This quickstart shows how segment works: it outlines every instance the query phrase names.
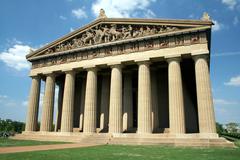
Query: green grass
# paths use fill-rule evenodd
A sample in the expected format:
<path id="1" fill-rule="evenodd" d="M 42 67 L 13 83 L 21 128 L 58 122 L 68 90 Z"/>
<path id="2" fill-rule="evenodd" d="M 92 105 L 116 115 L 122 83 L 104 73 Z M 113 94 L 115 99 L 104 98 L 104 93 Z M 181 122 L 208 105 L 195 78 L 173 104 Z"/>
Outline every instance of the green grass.
<path id="1" fill-rule="evenodd" d="M 106 145 L 103 146 L 99 146 L 83 148 L 56 150 L 41 151 L 20 153 L 4 154 L 0 155 L 0 159 L 7 160 L 51 160 L 111 160 L 121 160 L 119 159 L 128 160 L 152 160 L 156 159 L 163 160 L 219 160 L 240 160 L 240 148 L 194 148 L 172 147 L 148 146 L 136 146 Z"/>
<path id="2" fill-rule="evenodd" d="M 236 146 L 240 148 L 240 140 L 237 140 L 234 142 Z"/>
<path id="3" fill-rule="evenodd" d="M 4 147 L 19 146 L 27 146 L 40 145 L 55 144 L 66 143 L 64 142 L 53 142 L 47 141 L 49 142 L 44 141 L 40 141 L 26 140 L 17 140 L 6 138 L 0 138 L 0 147 Z"/>

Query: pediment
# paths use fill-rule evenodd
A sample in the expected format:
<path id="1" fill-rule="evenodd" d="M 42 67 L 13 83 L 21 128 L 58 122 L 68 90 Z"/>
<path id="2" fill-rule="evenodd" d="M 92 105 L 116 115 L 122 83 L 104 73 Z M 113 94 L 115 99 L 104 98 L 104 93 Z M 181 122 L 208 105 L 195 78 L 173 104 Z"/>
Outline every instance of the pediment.
<path id="1" fill-rule="evenodd" d="M 197 30 L 203 27 L 211 28 L 212 23 L 211 21 L 193 20 L 169 20 L 147 19 L 124 19 L 102 18 L 104 19 L 99 19 L 71 33 L 43 47 L 27 55 L 27 59 L 30 61 L 36 57 L 48 55 L 74 50 L 81 48 L 86 48 L 94 46 L 100 46 L 103 44 L 107 44 L 111 45 L 113 43 L 132 40 L 137 40 L 141 39 L 145 37 L 149 37 L 159 35 L 166 35 L 178 32 L 178 33 L 191 30 Z"/>

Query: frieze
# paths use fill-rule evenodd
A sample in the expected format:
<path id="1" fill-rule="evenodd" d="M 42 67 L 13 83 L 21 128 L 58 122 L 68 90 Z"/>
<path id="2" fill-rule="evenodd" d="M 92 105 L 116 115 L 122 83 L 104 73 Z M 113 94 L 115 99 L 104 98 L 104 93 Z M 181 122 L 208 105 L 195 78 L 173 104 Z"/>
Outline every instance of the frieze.
<path id="1" fill-rule="evenodd" d="M 152 35 L 157 34 L 174 31 L 181 29 L 180 27 L 170 26 L 160 25 L 162 26 L 146 25 L 133 25 L 113 24 L 102 24 L 95 26 L 83 32 L 71 39 L 65 42 L 59 44 L 53 47 L 46 50 L 43 54 L 48 54 L 65 51 L 92 45 L 111 42 L 133 38 L 137 38 Z"/>
<path id="2" fill-rule="evenodd" d="M 100 48 L 98 48 L 86 51 L 81 51 L 65 54 L 59 55 L 55 57 L 50 57 L 43 59 L 32 61 L 32 68 L 36 68 L 67 63 L 73 62 L 90 59 L 118 55 L 131 53 L 151 50 L 168 48 L 172 47 L 183 46 L 200 43 L 206 43 L 207 41 L 206 33 L 204 32 L 198 32 L 200 33 L 195 33 L 183 35 L 179 35 L 170 37 L 165 37 L 153 39 L 139 41 L 131 42 L 124 44 L 120 44 L 112 46 L 108 46 Z"/>

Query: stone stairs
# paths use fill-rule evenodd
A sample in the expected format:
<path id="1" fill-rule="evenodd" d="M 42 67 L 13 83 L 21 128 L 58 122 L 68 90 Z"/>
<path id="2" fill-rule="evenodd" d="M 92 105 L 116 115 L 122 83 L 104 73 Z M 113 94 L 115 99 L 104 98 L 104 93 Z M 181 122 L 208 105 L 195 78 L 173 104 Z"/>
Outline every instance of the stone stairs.
<path id="1" fill-rule="evenodd" d="M 185 137 L 177 137 L 171 136 L 167 134 L 159 134 L 141 135 L 135 134 L 137 133 L 117 134 L 113 135 L 106 133 L 85 134 L 81 133 L 70 133 L 66 134 L 53 132 L 49 133 L 41 133 L 36 132 L 32 133 L 28 133 L 18 134 L 11 139 L 15 139 L 33 140 L 44 141 L 58 141 L 69 142 L 80 143 L 85 145 L 92 144 L 102 145 L 106 144 L 110 144 L 133 145 L 159 145 L 168 146 L 201 147 L 235 147 L 233 143 L 228 141 L 223 138 L 200 138 L 197 136 L 193 135 Z"/>

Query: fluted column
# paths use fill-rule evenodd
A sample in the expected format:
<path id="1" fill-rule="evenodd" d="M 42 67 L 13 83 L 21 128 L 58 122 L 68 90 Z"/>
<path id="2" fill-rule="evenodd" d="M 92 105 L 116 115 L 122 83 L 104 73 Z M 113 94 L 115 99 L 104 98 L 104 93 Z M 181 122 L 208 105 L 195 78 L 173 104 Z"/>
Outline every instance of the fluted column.
<path id="1" fill-rule="evenodd" d="M 30 92 L 30 96 L 29 100 L 28 109 L 27 117 L 25 131 L 37 131 L 38 115 L 39 106 L 39 102 L 40 90 L 41 80 L 39 76 L 36 76 L 32 77 L 32 83 Z"/>
<path id="2" fill-rule="evenodd" d="M 152 125 L 153 131 L 155 131 L 159 128 L 159 124 L 158 109 L 158 98 L 157 89 L 158 91 L 157 84 L 157 72 L 155 68 L 152 72 L 151 77 L 151 88 L 152 104 Z M 158 97 L 161 98 L 163 97 Z M 159 83 L 161 83 L 160 81 Z"/>
<path id="3" fill-rule="evenodd" d="M 196 56 L 194 57 L 195 63 L 195 69 L 196 81 L 197 97 L 198 109 L 199 125 L 199 129 L 200 133 L 216 133 L 216 128 L 214 111 L 213 100 L 211 90 L 211 85 L 209 73 L 209 69 L 207 60 L 207 56 Z"/>
<path id="4" fill-rule="evenodd" d="M 64 84 L 62 81 L 58 83 L 59 88 L 58 97 L 58 104 L 57 108 L 58 106 L 57 110 L 58 108 L 57 112 L 56 121 L 55 128 L 55 132 L 57 132 L 61 127 L 62 110 L 63 102 L 63 96 Z"/>
<path id="5" fill-rule="evenodd" d="M 100 113 L 100 129 L 103 130 L 108 128 L 109 112 L 109 104 L 110 88 L 110 79 L 108 75 L 103 75 L 102 82 L 101 98 Z"/>
<path id="6" fill-rule="evenodd" d="M 138 127 L 137 131 L 139 134 L 152 133 L 152 120 L 151 116 L 152 112 L 151 87 L 150 73 L 150 69 L 149 62 L 141 62 L 140 64 L 139 62 L 138 77 Z"/>
<path id="7" fill-rule="evenodd" d="M 126 72 L 124 76 L 124 80 L 123 97 L 123 131 L 127 131 L 131 128 L 133 127 L 133 102 L 132 98 L 133 98 L 132 92 L 133 94 L 132 87 L 132 72 Z"/>
<path id="8" fill-rule="evenodd" d="M 75 72 L 73 71 L 68 71 L 66 72 L 65 81 L 64 89 L 63 102 L 62 114 L 61 127 L 61 132 L 72 132 L 73 130 L 73 120 L 74 104 L 74 100 L 75 82 Z"/>
<path id="9" fill-rule="evenodd" d="M 43 102 L 42 116 L 41 123 L 40 131 L 52 131 L 53 127 L 53 115 L 54 103 L 55 85 L 55 76 L 54 74 L 50 74 L 48 75 L 47 75 L 45 87 L 45 92 Z"/>
<path id="10" fill-rule="evenodd" d="M 110 97 L 110 103 L 109 127 L 109 132 L 112 133 L 121 133 L 122 131 L 122 72 L 121 65 L 114 65 L 115 66 L 112 66 L 111 74 L 111 78 Z"/>
<path id="11" fill-rule="evenodd" d="M 89 68 L 87 74 L 86 88 L 85 101 L 84 121 L 84 127 L 83 129 L 84 133 L 92 133 L 96 132 L 96 122 L 97 104 L 97 72 L 96 68 Z"/>
<path id="12" fill-rule="evenodd" d="M 83 129 L 84 115 L 84 110 L 85 106 L 84 108 L 85 102 L 85 98 L 86 84 L 86 79 L 84 78 L 82 78 L 82 82 L 81 93 L 81 99 L 80 104 L 81 102 L 80 111 L 79 126 L 79 130 L 82 131 Z"/>
<path id="13" fill-rule="evenodd" d="M 169 111 L 170 129 L 170 133 L 175 134 L 180 134 L 185 133 L 185 127 L 184 108 L 183 94 L 182 83 L 181 71 L 180 62 L 180 58 L 172 58 L 167 60 L 169 64 L 168 66 L 168 70 L 169 90 Z"/>

